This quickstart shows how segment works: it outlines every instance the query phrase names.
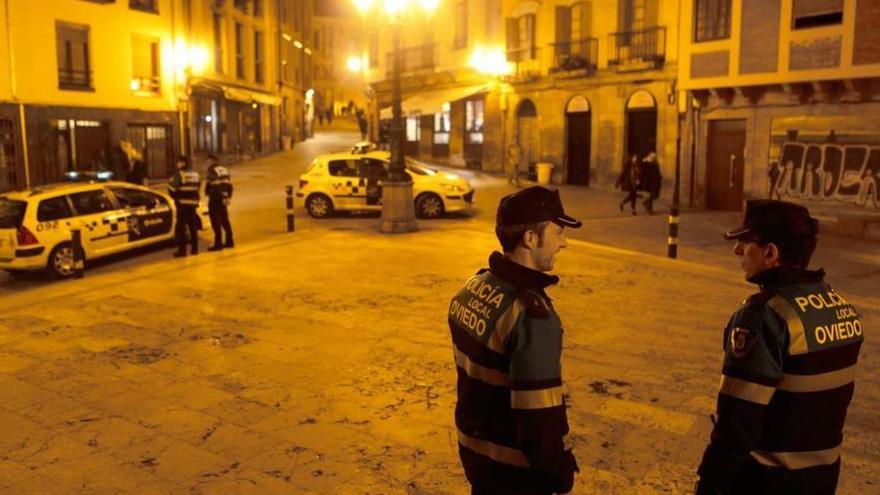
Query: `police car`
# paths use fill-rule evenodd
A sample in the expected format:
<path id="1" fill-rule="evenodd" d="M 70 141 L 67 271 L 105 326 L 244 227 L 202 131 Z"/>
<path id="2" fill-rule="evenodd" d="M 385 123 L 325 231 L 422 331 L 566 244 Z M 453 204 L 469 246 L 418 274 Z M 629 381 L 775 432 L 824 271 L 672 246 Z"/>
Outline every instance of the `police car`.
<path id="1" fill-rule="evenodd" d="M 41 186 L 27 190 L 0 194 L 0 268 L 12 273 L 44 268 L 60 278 L 73 275 L 73 250 L 71 240 L 71 229 L 79 228 L 86 260 L 93 259 L 146 245 L 169 240 L 174 237 L 175 208 L 172 199 L 167 195 L 142 186 L 121 182 L 92 182 L 88 183 L 63 183 Z M 204 216 L 204 209 L 200 207 L 200 217 Z"/>
<path id="2" fill-rule="evenodd" d="M 305 208 L 313 218 L 324 218 L 339 210 L 381 210 L 382 182 L 388 178 L 390 155 L 389 151 L 367 151 L 318 155 L 300 178 L 296 196 L 297 206 Z M 415 212 L 420 218 L 435 218 L 449 212 L 463 211 L 472 208 L 474 189 L 466 179 L 454 174 L 433 169 L 411 158 L 406 158 L 406 172 L 412 177 Z"/>

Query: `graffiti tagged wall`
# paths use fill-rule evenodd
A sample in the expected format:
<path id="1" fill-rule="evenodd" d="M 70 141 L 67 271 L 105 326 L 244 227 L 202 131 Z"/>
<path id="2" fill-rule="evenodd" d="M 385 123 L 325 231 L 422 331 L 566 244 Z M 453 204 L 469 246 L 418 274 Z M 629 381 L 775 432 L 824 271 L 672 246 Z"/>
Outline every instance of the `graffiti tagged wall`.
<path id="1" fill-rule="evenodd" d="M 880 210 L 878 195 L 880 191 L 880 119 L 844 117 L 797 117 L 774 119 L 772 124 L 769 159 L 769 197 L 776 199 L 796 198 L 805 200 L 846 204 L 873 210 Z"/>

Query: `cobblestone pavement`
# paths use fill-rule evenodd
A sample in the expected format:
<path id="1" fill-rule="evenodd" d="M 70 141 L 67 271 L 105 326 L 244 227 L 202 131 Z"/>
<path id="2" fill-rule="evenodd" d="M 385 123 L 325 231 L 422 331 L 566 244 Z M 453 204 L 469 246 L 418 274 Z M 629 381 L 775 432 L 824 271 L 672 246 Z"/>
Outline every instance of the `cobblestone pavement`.
<path id="1" fill-rule="evenodd" d="M 455 374 L 445 317 L 449 298 L 466 278 L 483 264 L 497 242 L 486 230 L 463 224 L 425 224 L 418 234 L 383 236 L 368 228 L 339 227 L 270 236 L 234 250 L 89 274 L 85 278 L 3 295 L 0 304 L 0 494 L 467 494 L 468 490 L 457 459 L 453 420 Z M 751 289 L 734 269 L 660 258 L 573 239 L 557 263 L 562 282 L 551 291 L 567 329 L 564 368 L 576 454 L 581 467 L 574 493 L 632 494 L 687 493 L 708 432 L 718 378 L 721 328 L 732 310 Z M 863 312 L 868 335 L 846 431 L 841 495 L 876 493 L 880 479 L 877 343 L 869 330 L 880 325 L 880 298 L 875 292 L 854 295 L 851 299 Z"/>

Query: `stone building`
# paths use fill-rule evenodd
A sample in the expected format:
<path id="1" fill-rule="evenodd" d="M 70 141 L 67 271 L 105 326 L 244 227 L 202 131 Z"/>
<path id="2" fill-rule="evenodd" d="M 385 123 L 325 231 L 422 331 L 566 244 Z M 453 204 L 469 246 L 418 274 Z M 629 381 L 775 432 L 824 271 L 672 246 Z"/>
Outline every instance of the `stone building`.
<path id="1" fill-rule="evenodd" d="M 689 172 L 691 184 L 687 191 L 694 204 L 715 209 L 739 209 L 748 198 L 779 198 L 802 202 L 829 222 L 849 223 L 856 234 L 865 233 L 880 237 L 880 103 L 880 35 L 875 27 L 880 21 L 880 2 L 868 0 L 696 0 L 683 3 L 683 31 L 690 35 L 682 38 L 680 86 L 695 97 L 695 165 Z"/>
<path id="2" fill-rule="evenodd" d="M 335 115 L 341 115 L 344 109 L 347 114 L 349 101 L 359 109 L 367 109 L 369 103 L 367 87 L 364 75 L 371 61 L 367 55 L 368 48 L 368 39 L 365 35 L 365 20 L 356 10 L 350 0 L 338 0 L 334 1 L 316 1 L 314 15 L 314 43 L 316 50 L 314 73 L 314 84 L 316 104 L 322 111 L 332 110 Z M 371 38 L 375 43 L 376 31 L 371 30 Z"/>

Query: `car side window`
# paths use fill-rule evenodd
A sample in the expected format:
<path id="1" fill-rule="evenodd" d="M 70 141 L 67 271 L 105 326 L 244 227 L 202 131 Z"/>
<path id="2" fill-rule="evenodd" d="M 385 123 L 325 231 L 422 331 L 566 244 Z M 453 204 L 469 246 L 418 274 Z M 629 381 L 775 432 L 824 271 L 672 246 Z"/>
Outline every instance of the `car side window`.
<path id="1" fill-rule="evenodd" d="M 355 160 L 336 160 L 328 162 L 328 169 L 331 176 L 350 177 L 357 177 L 358 174 L 357 165 Z"/>
<path id="2" fill-rule="evenodd" d="M 167 203 L 162 196 L 150 192 L 132 188 L 112 187 L 110 189 L 116 197 L 122 207 L 135 207 L 163 205 Z"/>
<path id="3" fill-rule="evenodd" d="M 37 211 L 37 221 L 42 222 L 69 218 L 73 216 L 68 200 L 66 196 L 60 196 L 40 201 Z"/>
<path id="4" fill-rule="evenodd" d="M 85 215 L 98 213 L 113 210 L 113 206 L 109 197 L 105 194 L 103 190 L 93 190 L 84 192 L 71 194 L 70 197 L 77 215 Z"/>
<path id="5" fill-rule="evenodd" d="M 386 162 L 380 160 L 369 158 L 365 158 L 360 161 L 361 175 L 366 178 L 383 180 L 388 178 L 388 171 Z"/>

